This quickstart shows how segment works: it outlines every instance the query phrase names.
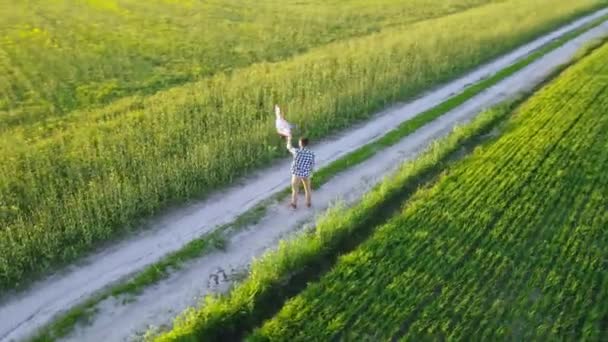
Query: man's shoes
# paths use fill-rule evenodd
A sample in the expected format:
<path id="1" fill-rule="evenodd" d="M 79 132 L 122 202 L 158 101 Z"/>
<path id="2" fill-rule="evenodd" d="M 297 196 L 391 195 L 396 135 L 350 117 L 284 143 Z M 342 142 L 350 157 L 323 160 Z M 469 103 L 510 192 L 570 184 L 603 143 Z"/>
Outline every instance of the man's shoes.
<path id="1" fill-rule="evenodd" d="M 297 205 L 294 203 L 290 203 L 290 207 L 295 210 L 296 208 L 297 210 Z"/>

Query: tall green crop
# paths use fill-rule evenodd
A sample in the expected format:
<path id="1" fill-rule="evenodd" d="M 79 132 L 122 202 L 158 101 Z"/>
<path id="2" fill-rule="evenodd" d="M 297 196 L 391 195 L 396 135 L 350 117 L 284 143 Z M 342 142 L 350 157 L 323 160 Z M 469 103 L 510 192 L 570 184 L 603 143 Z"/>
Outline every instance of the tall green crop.
<path id="1" fill-rule="evenodd" d="M 335 41 L 366 35 L 383 29 L 459 12 L 498 0 L 410 0 L 406 1 L 386 0 L 367 2 L 348 0 L 339 2 L 279 0 L 254 1 L 250 0 L 209 0 L 205 1 L 125 0 L 9 1 L 3 0 L 0 5 L 0 128 L 28 124 L 67 114 L 76 109 L 92 108 L 129 95 L 145 95 L 218 73 L 248 66 L 254 63 L 278 61 Z"/>

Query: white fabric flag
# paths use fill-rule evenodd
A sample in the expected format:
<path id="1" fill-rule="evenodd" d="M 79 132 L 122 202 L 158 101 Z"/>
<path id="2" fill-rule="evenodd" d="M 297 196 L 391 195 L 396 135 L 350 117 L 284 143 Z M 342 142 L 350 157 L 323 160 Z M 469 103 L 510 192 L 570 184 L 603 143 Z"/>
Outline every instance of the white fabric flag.
<path id="1" fill-rule="evenodd" d="M 278 134 L 285 136 L 291 136 L 291 129 L 292 125 L 287 122 L 284 118 L 278 105 L 275 105 L 275 113 L 276 119 L 275 124 Z"/>

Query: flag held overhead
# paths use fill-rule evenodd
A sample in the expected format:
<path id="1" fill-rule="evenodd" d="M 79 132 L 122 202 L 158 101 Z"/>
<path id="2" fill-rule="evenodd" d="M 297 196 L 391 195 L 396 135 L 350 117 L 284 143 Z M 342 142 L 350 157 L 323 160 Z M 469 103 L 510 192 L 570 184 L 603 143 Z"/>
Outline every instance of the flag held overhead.
<path id="1" fill-rule="evenodd" d="M 288 122 L 285 119 L 284 114 L 281 110 L 279 106 L 275 104 L 274 108 L 276 119 L 275 123 L 276 129 L 278 134 L 285 137 L 291 137 L 292 133 L 291 131 L 293 126 Z"/>

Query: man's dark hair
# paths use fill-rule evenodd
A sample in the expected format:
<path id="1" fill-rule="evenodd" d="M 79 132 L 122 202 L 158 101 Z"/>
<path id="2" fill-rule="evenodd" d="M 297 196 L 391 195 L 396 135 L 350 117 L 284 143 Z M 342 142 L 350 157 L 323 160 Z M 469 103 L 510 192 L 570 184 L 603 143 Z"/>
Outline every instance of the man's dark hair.
<path id="1" fill-rule="evenodd" d="M 300 143 L 301 141 L 302 146 L 308 146 L 309 142 L 309 139 L 305 137 L 301 137 L 303 138 L 300 138 Z"/>

